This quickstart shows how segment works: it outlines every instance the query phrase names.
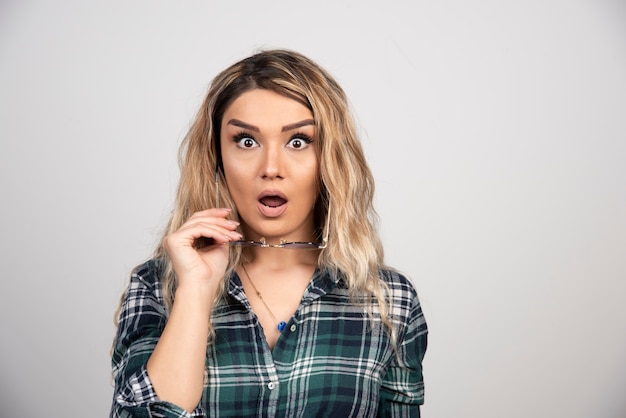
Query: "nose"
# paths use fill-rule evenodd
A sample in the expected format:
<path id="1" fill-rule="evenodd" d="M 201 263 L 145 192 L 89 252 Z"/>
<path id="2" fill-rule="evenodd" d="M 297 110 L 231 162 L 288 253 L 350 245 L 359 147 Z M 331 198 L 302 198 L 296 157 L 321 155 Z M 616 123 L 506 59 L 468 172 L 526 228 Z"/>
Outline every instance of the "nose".
<path id="1" fill-rule="evenodd" d="M 272 144 L 267 144 L 264 148 L 262 155 L 261 170 L 260 174 L 262 178 L 267 179 L 283 178 L 283 167 L 282 154 L 280 146 Z"/>

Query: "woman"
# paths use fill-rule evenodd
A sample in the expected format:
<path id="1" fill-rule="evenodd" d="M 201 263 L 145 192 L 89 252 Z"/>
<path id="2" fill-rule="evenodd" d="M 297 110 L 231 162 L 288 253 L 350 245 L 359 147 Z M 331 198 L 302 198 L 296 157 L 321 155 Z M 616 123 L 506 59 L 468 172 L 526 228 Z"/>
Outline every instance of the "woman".
<path id="1" fill-rule="evenodd" d="M 375 227 L 375 215 L 372 205 L 374 183 L 359 143 L 344 92 L 331 76 L 311 60 L 293 51 L 273 50 L 258 53 L 227 68 L 213 80 L 205 100 L 181 148 L 181 177 L 172 218 L 153 259 L 136 268 L 122 301 L 113 356 L 115 386 L 111 417 L 287 416 L 318 417 L 419 416 L 419 405 L 423 403 L 422 361 L 426 348 L 427 328 L 415 290 L 406 278 L 383 265 L 383 251 Z"/>

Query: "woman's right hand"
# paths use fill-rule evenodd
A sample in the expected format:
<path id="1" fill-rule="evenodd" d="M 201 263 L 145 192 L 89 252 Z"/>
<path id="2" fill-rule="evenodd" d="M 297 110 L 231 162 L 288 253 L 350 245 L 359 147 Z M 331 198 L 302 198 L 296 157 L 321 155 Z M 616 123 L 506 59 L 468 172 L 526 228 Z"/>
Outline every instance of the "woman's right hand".
<path id="1" fill-rule="evenodd" d="M 227 267 L 229 249 L 226 243 L 243 238 L 236 230 L 239 223 L 226 219 L 231 210 L 226 208 L 215 208 L 194 213 L 177 231 L 165 237 L 163 241 L 163 245 L 170 258 L 178 280 L 179 287 L 192 282 L 207 284 L 216 284 L 222 277 Z M 197 247 L 197 241 L 203 238 L 212 240 L 212 244 L 204 247 Z"/>
<path id="2" fill-rule="evenodd" d="M 231 210 L 223 208 L 216 208 L 194 213 L 178 230 L 166 236 L 163 240 L 163 247 L 169 256 L 178 280 L 174 302 L 164 329 L 147 364 L 147 371 L 157 395 L 161 399 L 178 405 L 190 411 L 196 407 L 202 396 L 207 341 L 210 324 L 210 315 L 216 292 L 227 267 L 229 250 L 227 242 L 242 238 L 235 230 L 239 223 L 226 219 Z M 196 243 L 202 238 L 211 244 L 201 247 Z"/>

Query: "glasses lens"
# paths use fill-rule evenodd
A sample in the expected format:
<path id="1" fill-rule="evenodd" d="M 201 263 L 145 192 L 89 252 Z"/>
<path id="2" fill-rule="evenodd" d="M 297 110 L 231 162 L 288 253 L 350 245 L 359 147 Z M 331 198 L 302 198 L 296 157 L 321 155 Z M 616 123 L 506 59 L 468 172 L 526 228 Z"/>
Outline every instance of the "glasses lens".
<path id="1" fill-rule="evenodd" d="M 232 241 L 228 244 L 236 246 L 245 247 L 262 246 L 263 244 L 259 242 L 253 241 L 240 240 L 236 241 Z"/>
<path id="2" fill-rule="evenodd" d="M 318 243 L 308 242 L 291 242 L 289 243 L 285 243 L 284 246 L 285 248 L 298 249 L 316 249 L 321 247 Z"/>
<path id="3" fill-rule="evenodd" d="M 278 244 L 266 244 L 258 241 L 246 240 L 231 241 L 229 244 L 233 246 L 246 247 L 263 247 L 276 248 L 299 249 L 316 249 L 323 248 L 325 247 L 318 243 L 308 242 L 289 242 Z"/>

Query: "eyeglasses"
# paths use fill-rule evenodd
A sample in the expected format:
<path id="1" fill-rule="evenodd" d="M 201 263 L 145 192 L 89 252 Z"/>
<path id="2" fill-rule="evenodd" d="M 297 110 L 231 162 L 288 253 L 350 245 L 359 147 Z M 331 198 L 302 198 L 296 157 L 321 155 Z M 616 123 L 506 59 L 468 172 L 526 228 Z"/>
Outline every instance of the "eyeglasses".
<path id="1" fill-rule="evenodd" d="M 282 238 L 279 244 L 268 244 L 263 236 L 259 241 L 247 240 L 240 240 L 229 242 L 229 245 L 233 245 L 243 247 L 277 248 L 298 249 L 323 249 L 327 247 L 327 237 L 323 238 L 322 243 L 310 242 L 288 242 Z"/>
<path id="2" fill-rule="evenodd" d="M 326 221 L 323 233 L 322 243 L 312 242 L 289 242 L 282 238 L 278 244 L 268 244 L 265 238 L 261 237 L 259 241 L 249 240 L 242 240 L 232 241 L 227 244 L 232 246 L 249 247 L 274 248 L 299 249 L 323 249 L 327 247 L 329 230 L 330 208 L 330 204 L 326 216 Z M 219 174 L 216 169 L 215 182 L 216 193 L 215 198 L 215 208 L 219 207 Z"/>

